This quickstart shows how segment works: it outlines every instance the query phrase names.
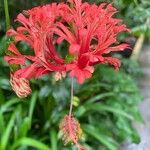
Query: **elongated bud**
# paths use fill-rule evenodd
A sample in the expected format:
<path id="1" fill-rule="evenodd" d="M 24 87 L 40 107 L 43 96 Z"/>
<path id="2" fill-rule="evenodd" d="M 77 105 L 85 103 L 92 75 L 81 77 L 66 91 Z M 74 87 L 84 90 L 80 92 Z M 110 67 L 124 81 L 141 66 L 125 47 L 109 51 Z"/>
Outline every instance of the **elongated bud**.
<path id="1" fill-rule="evenodd" d="M 13 75 L 14 74 L 11 74 L 10 83 L 12 87 L 12 88 L 15 92 L 18 97 L 20 98 L 24 98 L 28 96 L 32 91 L 30 87 L 29 81 L 27 79 L 23 78 L 18 78 Z"/>

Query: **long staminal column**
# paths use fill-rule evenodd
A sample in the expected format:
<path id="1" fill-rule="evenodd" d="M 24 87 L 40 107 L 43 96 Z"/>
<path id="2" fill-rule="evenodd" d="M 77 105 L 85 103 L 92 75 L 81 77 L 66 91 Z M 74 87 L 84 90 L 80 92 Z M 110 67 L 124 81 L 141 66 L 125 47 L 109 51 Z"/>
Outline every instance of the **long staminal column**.
<path id="1" fill-rule="evenodd" d="M 65 144 L 66 145 L 68 143 L 72 143 L 76 145 L 78 149 L 79 150 L 86 150 L 86 148 L 78 143 L 78 141 L 81 137 L 82 135 L 82 131 L 80 127 L 80 124 L 76 118 L 74 118 L 72 113 L 73 107 L 73 78 L 71 78 L 71 85 L 70 104 L 69 115 L 66 115 L 61 122 L 59 127 L 61 132 L 63 133 L 63 137 L 62 137 Z"/>

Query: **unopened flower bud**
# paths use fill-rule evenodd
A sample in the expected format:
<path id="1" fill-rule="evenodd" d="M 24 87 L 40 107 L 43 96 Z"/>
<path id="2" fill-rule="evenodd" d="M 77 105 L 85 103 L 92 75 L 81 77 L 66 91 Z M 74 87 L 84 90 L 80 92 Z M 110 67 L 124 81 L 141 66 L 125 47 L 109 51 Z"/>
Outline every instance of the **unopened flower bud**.
<path id="1" fill-rule="evenodd" d="M 61 80 L 61 79 L 66 77 L 66 72 L 62 71 L 64 72 L 56 72 L 54 76 L 55 81 L 57 81 Z"/>
<path id="2" fill-rule="evenodd" d="M 12 73 L 11 76 L 10 83 L 12 87 L 12 88 L 15 92 L 18 97 L 20 98 L 24 98 L 28 96 L 32 91 L 30 87 L 29 80 L 28 80 L 24 78 L 18 78 L 13 75 Z"/>

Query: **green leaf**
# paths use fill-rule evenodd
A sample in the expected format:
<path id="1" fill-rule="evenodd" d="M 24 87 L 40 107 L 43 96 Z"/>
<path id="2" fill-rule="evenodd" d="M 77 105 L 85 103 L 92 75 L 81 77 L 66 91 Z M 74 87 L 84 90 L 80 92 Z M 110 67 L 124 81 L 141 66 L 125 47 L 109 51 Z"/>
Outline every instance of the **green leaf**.
<path id="1" fill-rule="evenodd" d="M 8 45 L 9 45 L 11 40 L 9 40 L 11 39 L 6 36 L 5 36 L 1 39 L 0 44 L 1 42 L 0 47 L 0 56 L 5 54 L 6 49 L 7 51 Z"/>
<path id="2" fill-rule="evenodd" d="M 104 135 L 95 128 L 93 126 L 89 125 L 85 125 L 87 124 L 83 125 L 82 124 L 82 128 L 85 132 L 86 133 L 94 138 L 104 145 L 110 150 L 118 150 L 118 149 L 117 145 L 114 144 L 115 142 L 114 143 L 110 141 L 113 141 L 112 139 L 110 140 L 110 137 L 105 136 L 107 135 Z"/>
<path id="3" fill-rule="evenodd" d="M 132 29 L 133 34 L 138 35 L 144 33 L 145 34 L 147 34 L 145 33 L 150 31 L 150 26 L 146 24 L 142 24 L 142 25 L 137 26 L 133 28 Z"/>
<path id="4" fill-rule="evenodd" d="M 30 126 L 28 125 L 30 125 L 30 121 L 29 117 L 25 117 L 23 120 L 23 121 L 19 129 L 19 133 L 20 135 L 19 136 L 21 137 L 25 137 L 26 136 Z"/>
<path id="5" fill-rule="evenodd" d="M 0 134 L 2 134 L 4 132 L 5 128 L 4 116 L 2 112 L 0 110 Z"/>
<path id="6" fill-rule="evenodd" d="M 114 96 L 114 93 L 112 92 L 106 92 L 108 93 L 104 93 L 98 94 L 87 100 L 85 104 L 89 104 L 102 99 L 102 98 Z"/>
<path id="7" fill-rule="evenodd" d="M 14 113 L 13 113 L 9 122 L 6 128 L 6 129 L 3 134 L 1 139 L 1 143 L 0 146 L 2 150 L 5 150 L 7 146 L 8 140 L 10 136 L 11 132 L 12 129 L 14 124 L 16 112 Z"/>
<path id="8" fill-rule="evenodd" d="M 57 145 L 58 145 L 57 140 L 57 132 L 53 129 L 51 129 L 50 132 L 50 136 L 51 146 L 52 150 L 58 150 Z"/>
<path id="9" fill-rule="evenodd" d="M 2 105 L 4 103 L 5 99 L 5 97 L 2 89 L 0 87 L 0 105 Z"/>
<path id="10" fill-rule="evenodd" d="M 13 105 L 18 104 L 16 103 L 20 103 L 19 98 L 13 98 L 11 99 L 3 105 L 1 107 L 0 111 L 4 113 L 6 111 Z"/>
<path id="11" fill-rule="evenodd" d="M 84 105 L 85 109 L 84 113 L 86 113 L 88 111 L 95 111 L 100 112 L 104 111 L 111 112 L 111 113 L 125 117 L 131 120 L 135 119 L 133 117 L 133 116 L 120 109 L 111 107 L 104 104 L 98 103 L 93 104 L 91 105 L 92 104 L 88 105 Z"/>
<path id="12" fill-rule="evenodd" d="M 28 117 L 29 115 L 29 121 L 30 119 L 29 126 L 31 127 L 32 118 L 34 109 L 37 99 L 38 94 L 36 90 L 32 95 L 30 105 L 29 112 Z"/>
<path id="13" fill-rule="evenodd" d="M 3 89 L 10 90 L 10 88 L 9 79 L 3 76 L 4 77 L 0 77 L 0 88 Z"/>
<path id="14" fill-rule="evenodd" d="M 14 144 L 11 148 L 11 150 L 16 150 L 17 147 L 21 145 L 24 145 L 31 146 L 38 149 L 39 150 L 50 150 L 50 148 L 49 147 L 38 140 L 33 139 L 31 138 L 25 137 L 23 138 L 22 138 L 15 143 Z"/>

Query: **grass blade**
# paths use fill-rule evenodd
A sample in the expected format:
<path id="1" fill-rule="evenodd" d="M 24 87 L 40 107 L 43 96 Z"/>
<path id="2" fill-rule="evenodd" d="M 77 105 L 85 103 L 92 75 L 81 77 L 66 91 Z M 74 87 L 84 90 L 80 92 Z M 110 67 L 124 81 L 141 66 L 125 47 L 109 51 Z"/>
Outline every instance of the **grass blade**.
<path id="1" fill-rule="evenodd" d="M 110 112 L 117 115 L 120 115 L 129 119 L 132 120 L 134 119 L 133 116 L 124 111 L 120 109 L 111 107 L 107 105 L 99 103 L 95 103 L 95 104 L 86 105 L 85 109 L 83 113 L 86 113 L 88 111 L 95 111 L 100 112 L 105 111 Z"/>
<path id="2" fill-rule="evenodd" d="M 32 119 L 33 114 L 35 105 L 36 104 L 37 96 L 38 96 L 37 91 L 33 93 L 31 99 L 29 111 L 28 117 L 29 115 L 29 127 L 31 127 Z"/>
<path id="3" fill-rule="evenodd" d="M 21 125 L 19 130 L 20 132 L 19 131 L 20 135 L 18 136 L 22 137 L 25 137 L 26 136 L 29 129 L 29 125 L 30 121 L 28 117 L 25 117 Z"/>
<path id="4" fill-rule="evenodd" d="M 104 145 L 110 150 L 117 150 L 118 148 L 117 149 L 117 145 L 114 144 L 110 142 L 109 142 L 108 138 L 96 129 L 90 125 L 83 125 L 82 128 L 84 131 L 86 133 L 94 138 Z"/>
<path id="5" fill-rule="evenodd" d="M 85 104 L 90 104 L 94 102 L 102 99 L 103 98 L 107 97 L 114 96 L 114 93 L 112 92 L 106 92 L 108 93 L 103 93 L 96 95 L 91 98 L 87 100 Z"/>
<path id="6" fill-rule="evenodd" d="M 1 88 L 0 89 L 0 105 L 2 105 L 4 103 L 5 99 L 4 93 L 3 92 Z"/>
<path id="7" fill-rule="evenodd" d="M 1 143 L 0 146 L 1 144 L 1 149 L 4 150 L 5 150 L 8 142 L 8 140 L 10 136 L 10 134 L 14 124 L 16 113 L 16 112 L 12 114 L 14 115 L 12 115 L 10 120 L 6 128 L 6 129 L 3 134 L 1 139 Z"/>
<path id="8" fill-rule="evenodd" d="M 5 111 L 8 111 L 8 108 L 15 104 L 20 103 L 20 102 L 18 98 L 14 98 L 10 100 L 3 105 L 2 105 L 0 110 L 3 114 Z"/>
<path id="9" fill-rule="evenodd" d="M 1 111 L 0 112 L 0 134 L 4 134 L 3 133 L 5 129 L 5 126 L 4 117 Z"/>
<path id="10" fill-rule="evenodd" d="M 38 149 L 39 150 L 50 150 L 50 148 L 49 147 L 38 140 L 37 140 L 30 138 L 25 137 L 19 140 L 12 146 L 11 150 L 16 150 L 17 147 L 21 145 L 24 145 L 31 146 Z"/>
<path id="11" fill-rule="evenodd" d="M 52 150 L 58 150 L 57 147 L 57 134 L 55 130 L 53 129 L 51 129 L 50 134 L 51 146 Z"/>

